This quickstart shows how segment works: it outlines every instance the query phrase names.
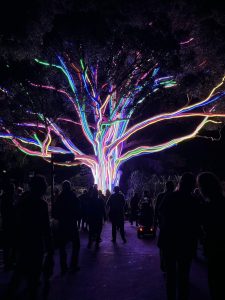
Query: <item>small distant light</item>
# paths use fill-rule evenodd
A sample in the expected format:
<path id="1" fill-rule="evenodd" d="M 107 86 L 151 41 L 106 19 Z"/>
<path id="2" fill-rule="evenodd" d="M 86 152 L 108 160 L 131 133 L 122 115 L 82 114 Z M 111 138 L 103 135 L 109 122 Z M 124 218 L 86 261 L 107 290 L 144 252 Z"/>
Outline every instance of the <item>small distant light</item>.
<path id="1" fill-rule="evenodd" d="M 4 173 L 7 173 L 7 171 L 5 170 L 1 171 Z"/>

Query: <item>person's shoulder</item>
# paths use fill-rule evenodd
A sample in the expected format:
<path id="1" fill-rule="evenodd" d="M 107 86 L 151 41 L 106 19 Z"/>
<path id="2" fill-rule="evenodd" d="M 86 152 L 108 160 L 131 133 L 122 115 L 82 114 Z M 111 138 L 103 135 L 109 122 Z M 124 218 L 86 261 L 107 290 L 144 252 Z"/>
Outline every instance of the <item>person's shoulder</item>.
<path id="1" fill-rule="evenodd" d="M 48 204 L 46 200 L 45 199 L 41 199 L 40 202 L 40 206 L 44 209 L 48 209 Z"/>
<path id="2" fill-rule="evenodd" d="M 125 200 L 124 194 L 120 193 L 119 192 L 119 197 L 122 201 L 126 201 Z"/>
<path id="3" fill-rule="evenodd" d="M 21 200 L 28 199 L 30 196 L 31 198 L 31 192 L 29 191 L 27 191 L 23 193 L 21 197 Z"/>
<path id="4" fill-rule="evenodd" d="M 157 199 L 158 200 L 160 200 L 166 195 L 165 192 L 162 192 L 158 194 Z"/>
<path id="5" fill-rule="evenodd" d="M 0 197 L 0 201 L 1 201 L 5 200 L 6 196 L 5 198 L 5 193 L 3 192 Z"/>
<path id="6" fill-rule="evenodd" d="M 174 192 L 166 193 L 165 192 L 164 198 L 167 199 L 179 199 L 177 198 L 181 197 L 181 193 L 178 191 L 172 191 Z"/>
<path id="7" fill-rule="evenodd" d="M 175 190 L 177 191 L 174 191 L 170 193 L 167 194 L 169 195 L 180 196 L 182 193 L 180 190 Z"/>
<path id="8" fill-rule="evenodd" d="M 197 204 L 199 204 L 200 203 L 199 198 L 198 196 L 193 193 L 190 195 L 190 197 L 194 203 L 195 202 Z"/>
<path id="9" fill-rule="evenodd" d="M 111 194 L 109 198 L 109 202 L 110 201 L 115 198 L 115 194 Z"/>
<path id="10" fill-rule="evenodd" d="M 105 203 L 105 202 L 104 198 L 99 197 L 98 200 L 99 198 L 99 202 L 104 203 Z"/>
<path id="11" fill-rule="evenodd" d="M 7 206 L 7 201 L 8 203 L 6 195 L 3 193 L 0 197 L 0 207 L 3 208 L 6 206 Z"/>
<path id="12" fill-rule="evenodd" d="M 225 205 L 225 196 L 223 195 L 221 195 L 220 200 L 220 202 L 223 204 L 221 205 Z"/>
<path id="13" fill-rule="evenodd" d="M 163 198 L 163 205 L 172 207 L 173 206 L 175 205 L 176 207 L 177 203 L 181 197 L 180 193 L 177 191 L 175 191 L 167 194 L 165 194 L 165 196 Z"/>
<path id="14" fill-rule="evenodd" d="M 88 195 L 86 194 L 82 194 L 77 198 L 81 201 L 84 201 L 88 199 Z"/>
<path id="15" fill-rule="evenodd" d="M 27 205 L 25 204 L 28 203 L 32 197 L 31 192 L 29 191 L 27 191 L 23 193 L 18 202 L 17 205 L 19 207 L 23 205 Z"/>
<path id="16" fill-rule="evenodd" d="M 168 196 L 173 198 L 176 199 L 187 198 L 185 197 L 191 198 L 192 196 L 192 194 L 188 194 L 182 191 L 178 190 L 175 191 L 170 193 L 169 192 Z"/>
<path id="17" fill-rule="evenodd" d="M 79 199 L 74 191 L 71 191 L 71 198 L 75 200 L 79 200 Z"/>
<path id="18" fill-rule="evenodd" d="M 222 196 L 222 197 L 221 201 L 224 208 L 225 208 L 225 196 Z"/>
<path id="19" fill-rule="evenodd" d="M 62 190 L 56 198 L 56 202 L 57 202 L 61 201 L 64 197 L 64 194 Z"/>
<path id="20" fill-rule="evenodd" d="M 218 206 L 217 204 L 218 208 L 220 208 L 222 212 L 223 211 L 225 210 L 225 196 L 223 195 L 222 194 L 218 202 Z"/>

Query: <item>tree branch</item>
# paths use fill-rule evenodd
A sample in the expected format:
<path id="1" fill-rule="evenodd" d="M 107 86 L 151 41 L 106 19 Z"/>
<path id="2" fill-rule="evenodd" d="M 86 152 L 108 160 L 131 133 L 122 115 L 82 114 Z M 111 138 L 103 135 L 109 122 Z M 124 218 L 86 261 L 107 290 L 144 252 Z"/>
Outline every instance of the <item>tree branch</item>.
<path id="1" fill-rule="evenodd" d="M 121 143 L 126 140 L 135 133 L 146 127 L 159 122 L 170 119 L 173 119 L 185 117 L 198 116 L 198 112 L 197 115 L 194 113 L 190 114 L 186 114 L 186 112 L 191 111 L 195 109 L 212 103 L 216 101 L 225 95 L 225 92 L 218 93 L 217 95 L 214 95 L 214 92 L 224 83 L 225 77 L 225 76 L 224 76 L 221 82 L 215 87 L 212 90 L 207 98 L 201 101 L 194 104 L 183 107 L 182 108 L 171 113 L 167 113 L 155 116 L 143 121 L 136 124 L 130 128 L 121 136 L 114 142 L 110 144 L 107 148 L 108 148 L 110 152 L 117 146 Z M 211 115 L 213 114 L 209 113 L 212 117 L 216 117 L 217 115 L 218 114 Z M 223 113 L 218 115 L 223 116 Z M 207 115 L 207 113 L 204 114 Z"/>
<path id="2" fill-rule="evenodd" d="M 205 124 L 210 121 L 207 116 L 201 122 L 190 134 L 177 138 L 171 140 L 164 143 L 153 146 L 141 146 L 129 151 L 128 151 L 121 156 L 116 162 L 117 167 L 123 163 L 124 162 L 134 157 L 136 157 L 143 154 L 148 154 L 152 153 L 159 152 L 177 145 L 179 143 L 192 138 L 195 137 Z M 225 113 L 223 116 L 225 117 Z"/>

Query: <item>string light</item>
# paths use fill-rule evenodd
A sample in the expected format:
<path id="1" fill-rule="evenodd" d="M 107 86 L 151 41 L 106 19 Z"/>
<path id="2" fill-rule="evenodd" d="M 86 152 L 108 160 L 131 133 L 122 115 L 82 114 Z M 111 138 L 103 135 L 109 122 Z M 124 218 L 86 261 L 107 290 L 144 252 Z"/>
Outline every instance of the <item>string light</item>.
<path id="1" fill-rule="evenodd" d="M 194 38 L 189 38 L 191 39 L 181 42 L 180 41 L 180 45 L 184 45 L 189 44 L 192 40 L 193 42 Z"/>

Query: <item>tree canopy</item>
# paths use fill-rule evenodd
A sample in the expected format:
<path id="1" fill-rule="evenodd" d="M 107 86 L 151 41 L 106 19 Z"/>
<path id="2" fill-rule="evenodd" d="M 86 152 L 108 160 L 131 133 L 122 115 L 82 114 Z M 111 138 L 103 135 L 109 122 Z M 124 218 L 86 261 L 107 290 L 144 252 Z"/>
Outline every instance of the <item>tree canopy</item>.
<path id="1" fill-rule="evenodd" d="M 35 59 L 46 61 L 56 65 L 56 55 L 69 56 L 74 61 L 78 61 L 81 57 L 87 65 L 98 64 L 101 71 L 98 79 L 103 82 L 106 77 L 113 84 L 120 85 L 129 75 L 129 66 L 134 66 L 134 62 L 139 64 L 144 72 L 151 65 L 158 64 L 163 75 L 170 74 L 177 83 L 176 90 L 161 89 L 157 94 L 149 95 L 145 89 L 136 102 L 135 106 L 142 96 L 146 98 L 133 115 L 129 126 L 142 121 L 148 116 L 159 114 L 166 111 L 170 112 L 177 108 L 196 103 L 207 96 L 212 89 L 220 80 L 224 74 L 225 66 L 225 42 L 224 38 L 225 28 L 224 10 L 217 1 L 210 3 L 203 1 L 158 1 L 154 0 L 132 1 L 64 1 L 51 0 L 47 1 L 36 0 L 32 4 L 28 1 L 22 1 L 22 4 L 13 4 L 9 1 L 6 5 L 0 26 L 0 65 L 1 69 L 0 78 L 0 99 L 1 113 L 0 118 L 10 126 L 18 122 L 26 121 L 26 113 L 30 109 L 35 112 L 42 112 L 49 117 L 58 118 L 62 112 L 71 117 L 70 107 L 52 90 L 43 92 L 33 89 L 31 83 L 35 82 L 55 85 L 62 88 L 68 88 L 68 84 L 56 70 L 42 69 L 35 63 Z M 128 150 L 135 146 L 137 139 L 152 143 L 159 142 L 165 138 L 166 130 L 156 126 L 152 131 L 147 128 L 146 133 L 134 136 L 127 145 Z M 182 122 L 174 125 L 166 122 L 166 126 L 174 137 L 196 126 L 197 122 Z M 218 110 L 223 110 L 224 106 L 222 102 L 216 105 Z M 219 125 L 210 125 L 209 129 L 217 129 Z M 87 151 L 91 151 L 89 145 L 83 144 Z M 138 56 L 140 61 L 134 61 Z M 79 136 L 78 129 L 75 134 Z M 116 61 L 116 67 L 112 64 Z M 32 118 L 36 119 L 35 113 Z"/>

